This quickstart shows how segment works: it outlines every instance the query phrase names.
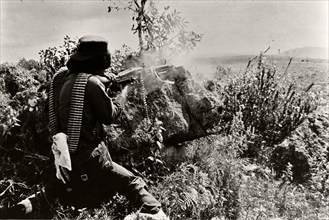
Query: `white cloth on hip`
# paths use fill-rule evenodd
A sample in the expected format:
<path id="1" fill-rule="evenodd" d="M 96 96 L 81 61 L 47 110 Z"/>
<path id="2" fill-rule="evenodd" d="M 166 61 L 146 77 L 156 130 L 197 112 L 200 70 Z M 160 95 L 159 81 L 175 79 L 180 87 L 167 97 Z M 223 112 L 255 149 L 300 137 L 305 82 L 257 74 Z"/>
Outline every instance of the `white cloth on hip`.
<path id="1" fill-rule="evenodd" d="M 67 136 L 66 134 L 61 132 L 62 133 L 58 133 L 51 138 L 53 138 L 52 151 L 53 152 L 55 161 L 54 161 L 56 169 L 56 177 L 61 180 L 62 180 L 64 184 L 66 183 L 65 179 L 62 174 L 63 171 L 66 176 L 64 167 L 65 168 L 70 171 L 72 170 L 71 160 L 70 156 L 69 149 L 67 142 Z"/>

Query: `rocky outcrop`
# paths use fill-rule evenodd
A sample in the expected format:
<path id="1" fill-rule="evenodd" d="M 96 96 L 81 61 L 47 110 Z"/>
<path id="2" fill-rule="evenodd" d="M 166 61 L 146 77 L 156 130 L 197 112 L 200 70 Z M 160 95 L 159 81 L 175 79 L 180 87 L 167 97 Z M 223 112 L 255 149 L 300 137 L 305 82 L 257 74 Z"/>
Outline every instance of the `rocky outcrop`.
<path id="1" fill-rule="evenodd" d="M 210 134 L 220 120 L 220 115 L 218 109 L 220 102 L 214 94 L 205 89 L 196 82 L 192 80 L 191 74 L 182 67 L 175 67 L 161 76 L 155 75 L 152 71 L 144 72 L 141 80 L 127 87 L 127 95 L 124 107 L 124 114 L 117 126 L 106 127 L 106 132 L 111 141 L 112 148 L 123 149 L 135 149 L 150 144 L 151 140 L 151 125 L 156 119 L 162 122 L 162 126 L 165 130 L 162 134 L 164 144 L 178 143 L 204 136 Z"/>
<path id="2" fill-rule="evenodd" d="M 181 143 L 174 145 L 167 146 L 164 152 L 164 158 L 174 164 L 177 164 L 186 161 L 201 161 L 208 158 L 213 153 L 214 149 L 219 149 L 219 148 L 223 150 L 225 148 L 229 149 L 230 146 L 223 146 L 222 147 L 223 143 L 228 143 L 226 136 L 215 134 L 217 135 L 210 135 Z"/>

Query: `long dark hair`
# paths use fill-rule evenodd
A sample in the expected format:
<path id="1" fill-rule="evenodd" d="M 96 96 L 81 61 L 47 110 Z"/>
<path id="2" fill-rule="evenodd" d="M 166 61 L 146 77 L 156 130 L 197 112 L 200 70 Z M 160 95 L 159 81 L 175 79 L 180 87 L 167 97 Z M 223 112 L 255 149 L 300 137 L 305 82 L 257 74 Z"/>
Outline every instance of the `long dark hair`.
<path id="1" fill-rule="evenodd" d="M 109 68 L 111 64 L 111 56 L 108 52 L 108 54 L 99 56 L 94 56 L 93 58 L 86 60 L 81 61 L 75 60 L 71 58 L 68 61 L 66 65 L 69 70 L 73 72 L 86 72 L 86 73 L 90 72 L 94 70 L 105 69 Z"/>

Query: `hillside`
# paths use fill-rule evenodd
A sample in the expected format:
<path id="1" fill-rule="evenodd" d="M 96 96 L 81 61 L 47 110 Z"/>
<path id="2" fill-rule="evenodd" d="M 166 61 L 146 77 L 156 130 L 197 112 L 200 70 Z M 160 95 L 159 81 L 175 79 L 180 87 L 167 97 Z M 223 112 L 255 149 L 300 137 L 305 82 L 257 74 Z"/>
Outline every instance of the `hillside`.
<path id="1" fill-rule="evenodd" d="M 288 50 L 285 51 L 280 54 L 282 56 L 287 56 L 296 58 L 300 58 L 319 59 L 328 59 L 328 48 L 322 47 L 303 47 L 301 48 L 296 48 Z"/>
<path id="2" fill-rule="evenodd" d="M 265 55 L 266 58 L 274 62 L 276 66 L 279 75 L 285 72 L 289 63 L 289 59 L 293 58 L 289 66 L 287 74 L 288 78 L 291 78 L 296 81 L 299 85 L 306 86 L 310 81 L 317 82 L 328 81 L 329 77 L 328 69 L 329 65 L 328 60 L 320 59 L 294 57 L 285 55 L 279 55 Z M 203 78 L 212 78 L 217 76 L 216 70 L 219 66 L 225 68 L 230 68 L 233 73 L 241 73 L 245 71 L 249 60 L 255 56 L 249 55 L 239 55 L 233 56 L 212 56 L 196 57 L 189 62 L 184 65 L 191 71 L 200 73 Z"/>
<path id="3" fill-rule="evenodd" d="M 249 56 L 203 58 L 203 65 L 222 65 L 226 67 L 217 68 L 213 78 L 202 83 L 206 74 L 190 72 L 181 66 L 171 66 L 166 74 L 155 75 L 153 71 L 143 71 L 143 85 L 140 79 L 125 88 L 126 100 L 122 106 L 122 116 L 110 126 L 103 126 L 107 144 L 113 160 L 125 167 L 135 174 L 144 178 L 149 186 L 149 190 L 161 203 L 164 211 L 172 220 L 201 219 L 244 219 L 248 220 L 261 219 L 329 219 L 328 184 L 329 173 L 327 167 L 322 164 L 328 164 L 328 116 L 326 112 L 328 101 L 328 88 L 323 85 L 305 92 L 300 93 L 296 85 L 306 88 L 310 81 L 321 82 L 328 74 L 328 61 L 310 59 L 308 62 L 297 59 L 292 62 L 286 76 L 296 78 L 294 85 L 274 77 L 283 74 L 290 60 L 285 57 L 273 61 L 268 57 L 256 58 L 246 71 Z M 46 89 L 47 85 L 47 73 L 36 66 L 30 70 L 20 65 L 1 64 L 0 69 L 0 157 L 0 206 L 7 207 L 40 190 L 40 185 L 45 184 L 52 173 L 46 171 L 51 169 L 53 163 L 48 130 L 47 97 Z M 30 218 L 75 219 L 122 219 L 128 215 L 134 219 L 146 219 L 135 213 L 129 214 L 137 209 L 120 194 L 101 204 L 100 198 L 107 193 L 99 189 L 92 194 L 76 192 L 77 204 L 67 207 L 61 203 L 55 204 L 50 211 L 32 213 Z M 93 201 L 93 207 L 80 209 L 82 201 Z M 241 77 L 231 71 L 240 69 L 245 74 Z M 313 112 L 316 106 L 324 112 Z"/>

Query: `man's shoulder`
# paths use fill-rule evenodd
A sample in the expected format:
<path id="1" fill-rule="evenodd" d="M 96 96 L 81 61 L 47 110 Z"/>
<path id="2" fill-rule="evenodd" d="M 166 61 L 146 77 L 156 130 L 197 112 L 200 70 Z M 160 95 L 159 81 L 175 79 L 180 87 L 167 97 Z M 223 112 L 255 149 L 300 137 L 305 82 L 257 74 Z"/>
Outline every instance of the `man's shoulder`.
<path id="1" fill-rule="evenodd" d="M 100 79 L 96 76 L 95 75 L 91 75 L 88 79 L 88 84 L 96 86 L 99 86 L 101 83 Z"/>
<path id="2" fill-rule="evenodd" d="M 89 89 L 104 88 L 104 86 L 100 79 L 96 76 L 94 75 L 90 75 L 92 76 L 89 76 L 87 84 L 87 88 Z"/>
<path id="3" fill-rule="evenodd" d="M 63 67 L 58 70 L 56 72 L 53 77 L 53 81 L 60 79 L 62 79 L 66 77 L 68 72 L 68 69 L 65 67 Z"/>

